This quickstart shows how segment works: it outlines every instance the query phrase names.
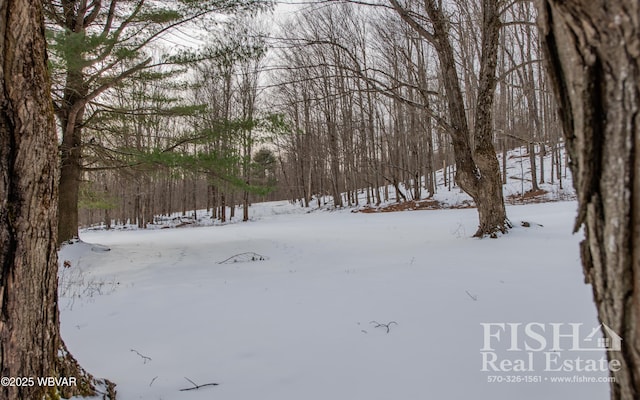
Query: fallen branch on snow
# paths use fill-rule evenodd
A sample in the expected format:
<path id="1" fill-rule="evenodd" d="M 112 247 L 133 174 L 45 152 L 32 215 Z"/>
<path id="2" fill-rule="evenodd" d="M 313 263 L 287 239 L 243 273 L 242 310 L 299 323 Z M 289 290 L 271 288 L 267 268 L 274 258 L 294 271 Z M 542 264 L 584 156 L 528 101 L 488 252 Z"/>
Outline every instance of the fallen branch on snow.
<path id="1" fill-rule="evenodd" d="M 210 386 L 216 386 L 220 384 L 216 383 L 208 383 L 200 385 L 197 384 L 188 378 L 186 376 L 185 379 L 189 382 L 194 385 L 193 387 L 189 388 L 180 389 L 180 391 L 184 391 L 195 390 L 199 389 L 203 387 Z"/>
<path id="2" fill-rule="evenodd" d="M 474 301 L 477 301 L 478 300 L 478 296 L 477 295 L 473 295 L 467 290 L 465 290 L 466 294 Z"/>
<path id="3" fill-rule="evenodd" d="M 135 353 L 140 356 L 143 360 L 143 363 L 146 364 L 148 360 L 149 361 L 153 361 L 152 360 L 151 358 L 144 355 L 140 353 L 136 350 L 134 349 L 130 349 L 130 351 Z"/>
<path id="4" fill-rule="evenodd" d="M 267 260 L 268 258 L 254 252 L 245 252 L 247 253 L 242 253 L 232 256 L 225 260 L 218 262 L 218 264 L 231 264 L 241 262 L 245 262 L 260 261 Z"/>
<path id="5" fill-rule="evenodd" d="M 380 323 L 379 323 L 376 321 L 370 321 L 370 324 L 375 324 L 375 328 L 381 327 L 386 328 L 386 333 L 388 334 L 390 331 L 390 325 L 393 324 L 398 325 L 398 323 L 394 321 L 391 321 L 386 324 Z"/>

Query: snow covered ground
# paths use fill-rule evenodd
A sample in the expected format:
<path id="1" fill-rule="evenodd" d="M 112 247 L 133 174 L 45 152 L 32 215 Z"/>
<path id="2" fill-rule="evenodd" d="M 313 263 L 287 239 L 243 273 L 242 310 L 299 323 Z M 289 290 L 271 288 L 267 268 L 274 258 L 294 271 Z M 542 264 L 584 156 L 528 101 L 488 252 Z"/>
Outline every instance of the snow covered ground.
<path id="1" fill-rule="evenodd" d="M 344 211 L 305 212 L 285 202 L 256 204 L 252 222 L 220 226 L 130 231 L 91 231 L 80 234 L 84 242 L 65 247 L 61 252 L 61 308 L 62 334 L 71 352 L 90 373 L 115 381 L 120 399 L 336 400 L 441 399 L 605 399 L 609 390 L 607 383 L 553 383 L 550 378 L 561 376 L 606 377 L 606 372 L 548 372 L 539 358 L 545 353 L 575 360 L 577 353 L 551 350 L 549 345 L 535 354 L 535 369 L 527 372 L 482 371 L 486 333 L 482 323 L 538 323 L 548 340 L 550 323 L 581 324 L 585 335 L 598 325 L 590 289 L 583 281 L 578 252 L 579 235 L 571 234 L 577 203 L 561 202 L 508 207 L 508 215 L 517 227 L 498 240 L 470 238 L 477 226 L 476 209 L 464 209 L 367 214 Z M 498 325 L 490 325 L 489 343 L 499 358 L 517 359 L 529 357 L 522 347 L 509 352 L 506 332 L 495 338 Z M 506 383 L 517 376 L 530 376 L 541 382 Z M 604 351 L 578 353 L 582 358 L 601 359 Z M 179 391 L 193 386 L 186 378 L 198 384 L 219 383 L 189 391 Z M 527 340 L 523 325 L 505 325 L 522 328 L 515 342 Z M 258 254 L 224 262 L 231 257 L 249 251 Z M 519 226 L 522 220 L 532 222 L 529 228 Z M 524 342 L 541 348 L 534 339 Z"/>

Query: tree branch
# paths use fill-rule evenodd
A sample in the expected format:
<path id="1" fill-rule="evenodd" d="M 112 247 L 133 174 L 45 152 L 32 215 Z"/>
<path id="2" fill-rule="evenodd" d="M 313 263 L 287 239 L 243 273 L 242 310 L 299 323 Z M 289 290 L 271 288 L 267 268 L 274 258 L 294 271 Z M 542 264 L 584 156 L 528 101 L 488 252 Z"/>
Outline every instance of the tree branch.
<path id="1" fill-rule="evenodd" d="M 188 388 L 180 389 L 180 391 L 187 391 L 200 389 L 200 388 L 208 386 L 217 386 L 220 384 L 216 383 L 208 383 L 200 385 L 197 384 L 190 379 L 186 377 L 185 378 L 186 380 L 192 384 L 193 384 L 193 387 Z"/>

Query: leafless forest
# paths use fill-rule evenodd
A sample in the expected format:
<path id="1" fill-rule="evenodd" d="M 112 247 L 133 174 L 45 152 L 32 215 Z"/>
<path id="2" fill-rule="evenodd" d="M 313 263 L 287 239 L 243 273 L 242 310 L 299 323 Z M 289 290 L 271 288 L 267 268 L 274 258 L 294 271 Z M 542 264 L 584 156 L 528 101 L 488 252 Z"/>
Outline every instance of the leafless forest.
<path id="1" fill-rule="evenodd" d="M 333 196 L 335 207 L 358 204 L 358 193 L 365 193 L 366 203 L 379 204 L 391 197 L 406 200 L 427 197 L 435 192 L 434 172 L 444 167 L 449 187 L 459 185 L 476 199 L 477 184 L 461 172 L 496 169 L 495 157 L 504 157 L 509 149 L 526 146 L 534 174 L 526 189 L 536 191 L 538 182 L 557 180 L 564 164 L 560 151 L 563 145 L 553 101 L 542 67 L 533 3 L 527 2 L 477 1 L 456 0 L 439 7 L 436 2 L 363 4 L 355 2 L 327 2 L 298 6 L 288 13 L 234 16 L 206 36 L 207 57 L 195 58 L 175 50 L 173 63 L 159 61 L 162 46 L 173 43 L 176 50 L 203 41 L 179 23 L 180 33 L 167 34 L 140 45 L 152 61 L 140 66 L 140 59 L 124 57 L 111 67 L 101 62 L 82 68 L 84 91 L 91 94 L 106 80 L 111 85 L 87 100 L 78 125 L 81 176 L 78 194 L 80 225 L 136 223 L 142 228 L 156 216 L 178 211 L 190 216 L 198 209 L 213 209 L 221 222 L 234 215 L 232 206 L 267 199 L 292 199 L 305 205 L 323 195 Z M 50 58 L 62 65 L 54 76 L 55 103 L 64 105 L 69 99 L 69 55 L 58 52 L 54 42 Z M 554 170 L 544 170 L 540 158 L 552 154 Z M 482 8 L 492 4 L 495 18 L 483 18 Z M 126 38 L 120 38 L 124 49 L 131 47 Z"/>

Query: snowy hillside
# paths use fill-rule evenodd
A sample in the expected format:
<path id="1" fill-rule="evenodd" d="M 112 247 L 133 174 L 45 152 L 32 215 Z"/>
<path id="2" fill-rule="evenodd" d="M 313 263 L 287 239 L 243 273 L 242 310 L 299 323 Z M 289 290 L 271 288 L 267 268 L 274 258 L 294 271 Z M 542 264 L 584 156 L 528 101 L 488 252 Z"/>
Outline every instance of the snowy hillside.
<path id="1" fill-rule="evenodd" d="M 602 380 L 607 372 L 549 372 L 536 360 L 535 370 L 527 372 L 482 371 L 486 363 L 481 352 L 487 338 L 483 323 L 581 324 L 586 334 L 598 325 L 589 287 L 583 284 L 577 246 L 581 236 L 571 234 L 576 205 L 573 201 L 507 207 L 516 228 L 498 240 L 469 238 L 477 226 L 476 210 L 464 209 L 368 214 L 345 211 L 307 213 L 285 202 L 254 205 L 254 213 L 262 216 L 248 223 L 213 227 L 128 231 L 94 231 L 81 233 L 84 242 L 64 247 L 61 253 L 61 331 L 70 350 L 90 373 L 116 381 L 119 399 L 338 400 L 438 399 L 606 399 L 607 383 L 558 383 L 551 380 L 579 376 Z M 496 348 L 497 357 L 509 359 L 526 358 L 527 354 Z M 514 376 L 530 377 L 531 383 L 506 383 Z M 597 360 L 605 356 L 602 350 L 579 355 Z M 497 339 L 489 334 L 490 344 L 497 347 Z M 531 228 L 522 227 L 518 221 L 529 221 Z M 218 383 L 194 389 L 192 381 L 199 385 Z"/>
<path id="2" fill-rule="evenodd" d="M 539 190 L 534 192 L 532 186 L 531 162 L 526 148 L 522 147 L 506 152 L 506 169 L 503 170 L 503 160 L 502 153 L 498 154 L 498 159 L 501 171 L 506 171 L 507 180 L 503 187 L 505 202 L 509 204 L 522 204 L 542 202 L 576 200 L 571 173 L 564 160 L 564 149 L 559 153 L 562 160 L 562 167 L 559 174 L 552 166 L 552 157 L 550 152 L 544 158 L 544 181 L 540 181 L 540 171 L 539 156 L 536 157 L 536 171 Z M 450 208 L 473 207 L 474 203 L 470 196 L 465 193 L 455 184 L 451 185 L 452 172 L 439 169 L 436 173 L 436 192 L 432 198 L 426 199 L 427 191 L 422 191 L 423 195 L 421 199 L 403 207 L 405 210 L 409 207 L 430 209 L 437 208 Z M 389 187 L 391 195 L 389 202 L 374 209 L 383 210 L 397 202 L 397 197 L 393 188 Z M 400 184 L 401 189 L 407 198 L 411 198 L 411 190 Z M 361 208 L 367 209 L 371 207 L 365 206 Z"/>

